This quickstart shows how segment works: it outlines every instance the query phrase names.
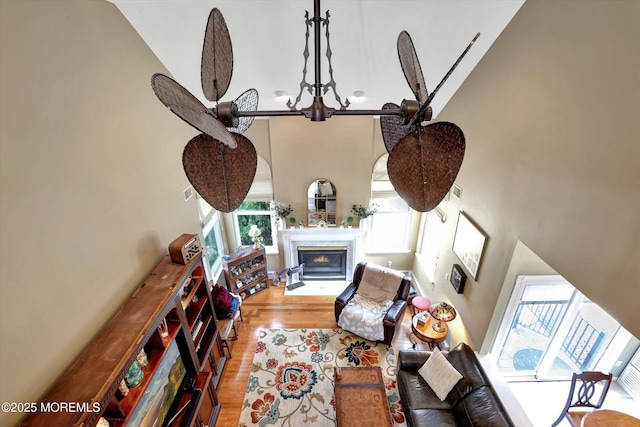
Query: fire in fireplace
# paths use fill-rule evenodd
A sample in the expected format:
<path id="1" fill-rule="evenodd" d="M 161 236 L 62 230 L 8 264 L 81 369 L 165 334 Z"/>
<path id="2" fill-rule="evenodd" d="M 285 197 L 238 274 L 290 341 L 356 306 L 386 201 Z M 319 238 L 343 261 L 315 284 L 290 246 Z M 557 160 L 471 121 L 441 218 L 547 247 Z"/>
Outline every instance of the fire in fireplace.
<path id="1" fill-rule="evenodd" d="M 347 246 L 298 246 L 298 258 L 299 264 L 304 263 L 303 276 L 305 280 L 346 280 L 346 268 Z"/>

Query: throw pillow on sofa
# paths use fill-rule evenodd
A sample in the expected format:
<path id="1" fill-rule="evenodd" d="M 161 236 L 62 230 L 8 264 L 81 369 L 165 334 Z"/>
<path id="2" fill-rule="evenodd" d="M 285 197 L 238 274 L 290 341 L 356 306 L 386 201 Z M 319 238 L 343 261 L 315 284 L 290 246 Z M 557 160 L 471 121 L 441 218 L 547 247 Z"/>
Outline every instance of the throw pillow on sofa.
<path id="1" fill-rule="evenodd" d="M 451 364 L 440 351 L 437 347 L 418 371 L 441 401 L 444 401 L 451 390 L 463 376 L 451 365 Z"/>

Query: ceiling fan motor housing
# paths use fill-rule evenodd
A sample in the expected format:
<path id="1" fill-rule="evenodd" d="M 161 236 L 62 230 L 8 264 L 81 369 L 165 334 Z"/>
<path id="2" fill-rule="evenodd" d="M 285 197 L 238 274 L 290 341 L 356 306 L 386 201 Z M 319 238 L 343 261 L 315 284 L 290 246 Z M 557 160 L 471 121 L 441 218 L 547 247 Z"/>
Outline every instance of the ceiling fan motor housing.
<path id="1" fill-rule="evenodd" d="M 225 102 L 221 102 L 216 109 L 216 113 L 218 120 L 220 120 L 224 126 L 228 128 L 237 127 L 239 124 L 239 118 L 237 114 L 238 110 L 237 105 L 232 101 L 227 101 Z"/>

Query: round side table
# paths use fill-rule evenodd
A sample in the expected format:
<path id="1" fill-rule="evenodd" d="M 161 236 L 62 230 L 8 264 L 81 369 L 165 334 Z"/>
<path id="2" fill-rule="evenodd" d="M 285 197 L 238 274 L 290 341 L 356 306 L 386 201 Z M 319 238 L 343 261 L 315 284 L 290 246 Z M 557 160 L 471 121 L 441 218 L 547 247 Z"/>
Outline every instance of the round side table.
<path id="1" fill-rule="evenodd" d="M 598 409 L 586 414 L 582 420 L 581 426 L 586 427 L 604 427 L 608 426 L 627 427 L 636 427 L 640 426 L 640 420 L 630 415 L 618 411 L 603 409 Z"/>
<path id="2" fill-rule="evenodd" d="M 412 319 L 412 331 L 415 336 L 422 341 L 427 342 L 431 348 L 432 348 L 445 340 L 448 333 L 448 327 L 446 323 L 442 321 L 442 325 L 444 329 L 441 333 L 433 329 L 433 324 L 438 322 L 426 311 L 417 313 Z M 418 320 L 424 316 L 426 317 L 426 321 L 424 325 L 419 325 Z"/>
<path id="3" fill-rule="evenodd" d="M 431 304 L 430 300 L 426 298 L 421 296 L 418 296 L 413 298 L 411 303 L 413 307 L 414 316 L 415 315 L 420 312 L 426 311 L 430 308 Z"/>

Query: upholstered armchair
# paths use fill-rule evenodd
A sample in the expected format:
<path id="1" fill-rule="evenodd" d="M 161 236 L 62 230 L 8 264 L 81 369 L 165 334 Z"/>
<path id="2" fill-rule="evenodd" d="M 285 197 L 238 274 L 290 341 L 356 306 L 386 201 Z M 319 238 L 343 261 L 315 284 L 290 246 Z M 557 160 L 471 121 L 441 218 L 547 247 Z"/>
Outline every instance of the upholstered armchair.
<path id="1" fill-rule="evenodd" d="M 361 262 L 356 266 L 352 281 L 342 293 L 336 298 L 334 306 L 336 320 L 340 326 L 368 339 L 373 339 L 363 335 L 359 331 L 349 326 L 345 327 L 342 325 L 354 325 L 354 320 L 352 316 L 348 322 L 343 311 L 347 307 L 348 312 L 357 301 L 369 301 L 369 299 L 361 299 L 363 295 L 378 301 L 373 305 L 378 304 L 386 309 L 386 312 L 381 314 L 383 336 L 377 335 L 374 340 L 383 342 L 387 345 L 391 345 L 396 329 L 401 323 L 410 289 L 411 279 L 401 272 L 369 263 Z M 357 314 L 366 311 L 370 304 L 358 304 Z M 360 292 L 360 298 L 354 298 Z M 384 305 L 383 300 L 388 302 Z M 390 305 L 387 310 L 386 305 Z M 364 308 L 359 305 L 364 305 Z"/>

